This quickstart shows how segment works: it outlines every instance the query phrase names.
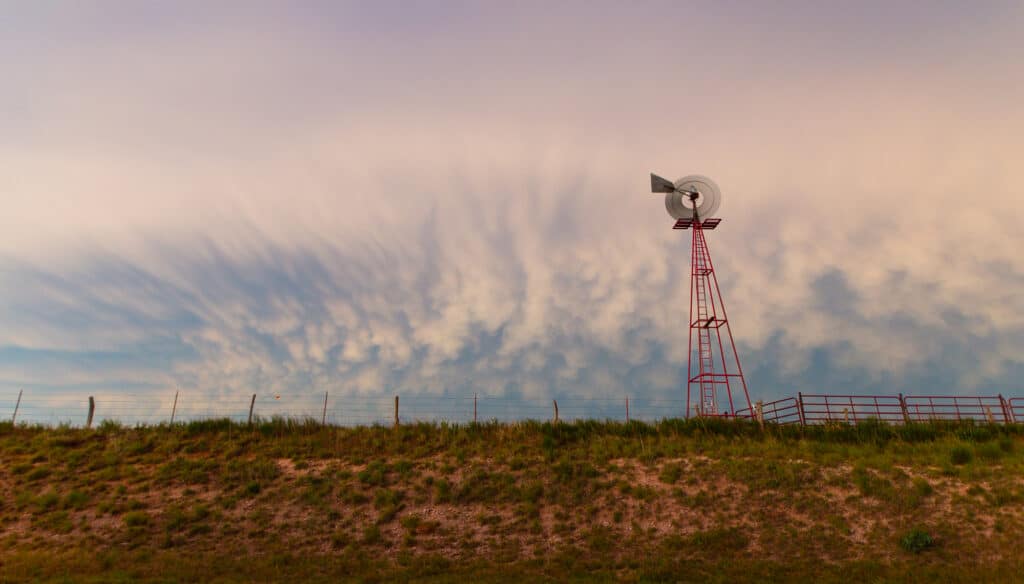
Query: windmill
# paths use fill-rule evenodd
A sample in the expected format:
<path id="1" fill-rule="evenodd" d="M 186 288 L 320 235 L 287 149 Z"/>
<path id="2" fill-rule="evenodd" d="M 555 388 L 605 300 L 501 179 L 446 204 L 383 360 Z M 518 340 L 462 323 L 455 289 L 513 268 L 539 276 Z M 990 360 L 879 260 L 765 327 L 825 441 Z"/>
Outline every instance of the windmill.
<path id="1" fill-rule="evenodd" d="M 664 193 L 666 210 L 676 221 L 672 229 L 681 230 L 690 229 L 692 233 L 690 293 L 689 340 L 687 380 L 687 417 L 692 412 L 699 416 L 722 417 L 735 417 L 738 410 L 753 411 L 742 370 L 704 232 L 718 227 L 722 219 L 711 217 L 720 206 L 721 194 L 717 185 L 706 176 L 690 175 L 673 182 L 651 173 L 651 189 L 653 193 Z"/>

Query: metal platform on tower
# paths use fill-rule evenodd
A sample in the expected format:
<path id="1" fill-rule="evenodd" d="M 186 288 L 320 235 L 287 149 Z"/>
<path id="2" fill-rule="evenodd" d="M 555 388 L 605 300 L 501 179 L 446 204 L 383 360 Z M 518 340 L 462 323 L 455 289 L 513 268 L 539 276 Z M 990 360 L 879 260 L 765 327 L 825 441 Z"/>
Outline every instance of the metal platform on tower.
<path id="1" fill-rule="evenodd" d="M 682 230 L 689 229 L 694 225 L 694 220 L 689 218 L 685 218 L 683 219 L 678 219 L 673 227 L 676 230 Z M 713 230 L 720 224 L 721 220 L 720 218 L 709 218 L 701 222 L 701 227 L 706 230 Z"/>

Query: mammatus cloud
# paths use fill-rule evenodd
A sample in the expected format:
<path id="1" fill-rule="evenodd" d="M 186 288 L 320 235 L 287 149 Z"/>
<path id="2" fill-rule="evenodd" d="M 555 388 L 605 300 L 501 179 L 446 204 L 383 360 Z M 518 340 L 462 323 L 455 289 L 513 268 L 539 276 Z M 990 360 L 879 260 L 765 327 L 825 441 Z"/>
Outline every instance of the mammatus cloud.
<path id="1" fill-rule="evenodd" d="M 599 42 L 559 53 L 553 28 L 534 30 L 551 55 L 515 41 L 514 27 L 481 41 L 462 29 L 440 39 L 422 38 L 422 52 L 322 32 L 302 38 L 303 22 L 268 40 L 227 29 L 112 35 L 109 43 L 87 43 L 74 55 L 50 47 L 35 63 L 52 85 L 0 144 L 6 208 L 0 227 L 0 387 L 51 390 L 89 387 L 166 393 L 176 385 L 216 396 L 252 391 L 299 392 L 327 389 L 353 395 L 467 393 L 521 396 L 676 395 L 685 377 L 688 240 L 672 230 L 659 198 L 645 192 L 646 172 L 708 174 L 724 188 L 723 223 L 709 240 L 753 392 L 765 399 L 795 391 L 1002 391 L 1017 388 L 1024 337 L 1024 306 L 1019 163 L 1024 122 L 1007 77 L 1021 76 L 996 20 L 979 19 L 961 40 L 962 59 L 939 65 L 914 51 L 944 51 L 921 43 L 887 58 L 849 44 L 845 59 L 815 58 L 785 44 L 737 63 L 738 47 L 702 53 L 640 43 L 638 33 L 599 19 L 583 27 L 631 38 L 615 53 Z M 355 47 L 376 47 L 376 58 L 353 58 Z M 656 92 L 642 82 L 668 70 Z M 489 61 L 471 56 L 473 46 L 493 56 Z M 807 43 L 838 50 L 822 37 Z"/>

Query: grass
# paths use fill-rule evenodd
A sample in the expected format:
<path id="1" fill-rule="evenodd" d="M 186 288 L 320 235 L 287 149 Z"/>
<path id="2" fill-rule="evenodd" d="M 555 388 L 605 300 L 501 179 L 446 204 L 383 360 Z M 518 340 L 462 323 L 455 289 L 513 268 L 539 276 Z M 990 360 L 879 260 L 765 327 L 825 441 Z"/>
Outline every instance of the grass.
<path id="1" fill-rule="evenodd" d="M 274 419 L 248 426 L 224 420 L 128 428 L 105 422 L 96 430 L 0 425 L 0 483 L 10 495 L 0 502 L 0 581 L 112 581 L 435 580 L 762 581 L 1019 580 L 1024 569 L 1017 547 L 1024 533 L 1024 427 L 945 423 L 892 426 L 867 422 L 849 426 L 760 428 L 754 424 L 716 420 L 667 420 L 654 424 L 605 422 L 443 425 L 411 424 L 398 427 L 325 428 L 310 422 Z"/>

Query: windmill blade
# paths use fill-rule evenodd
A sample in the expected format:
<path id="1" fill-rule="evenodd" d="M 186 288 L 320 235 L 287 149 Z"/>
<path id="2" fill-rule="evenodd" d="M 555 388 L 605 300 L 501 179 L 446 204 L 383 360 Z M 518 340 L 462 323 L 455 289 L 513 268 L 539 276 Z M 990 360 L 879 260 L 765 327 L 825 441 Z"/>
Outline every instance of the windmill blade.
<path id="1" fill-rule="evenodd" d="M 721 202 L 721 194 L 717 185 L 707 177 L 696 175 L 690 175 L 674 182 L 672 191 L 665 194 L 665 204 L 667 213 L 675 219 L 693 219 L 695 210 L 701 220 L 711 217 L 719 207 Z M 691 193 L 697 193 L 696 197 L 691 198 Z"/>
<path id="2" fill-rule="evenodd" d="M 710 179 L 704 176 L 698 175 L 691 175 L 676 181 L 676 188 L 681 191 L 693 191 L 699 193 L 700 198 L 687 206 L 692 210 L 694 206 L 693 203 L 696 203 L 696 211 L 701 219 L 709 218 L 719 209 L 721 202 L 721 193 L 718 186 Z"/>
<path id="3" fill-rule="evenodd" d="M 652 173 L 650 174 L 651 182 L 651 193 L 670 193 L 674 192 L 676 187 L 673 182 Z"/>

